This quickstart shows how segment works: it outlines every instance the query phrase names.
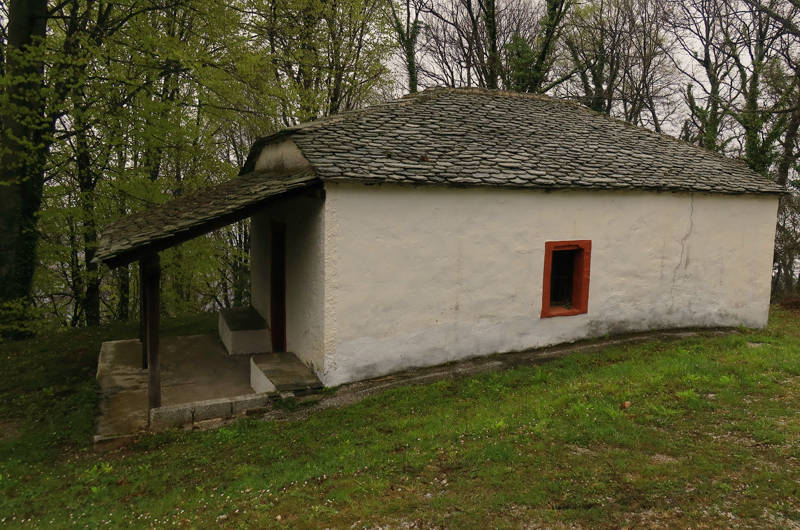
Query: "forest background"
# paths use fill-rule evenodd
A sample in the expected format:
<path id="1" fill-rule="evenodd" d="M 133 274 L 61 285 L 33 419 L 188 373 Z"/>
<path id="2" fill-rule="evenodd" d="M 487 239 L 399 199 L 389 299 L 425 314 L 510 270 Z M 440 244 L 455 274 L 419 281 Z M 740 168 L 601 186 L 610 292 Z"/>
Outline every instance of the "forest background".
<path id="1" fill-rule="evenodd" d="M 0 0 L 0 336 L 13 336 L 65 326 L 83 326 L 138 317 L 138 265 L 109 270 L 92 263 L 102 227 L 120 217 L 235 176 L 255 139 L 298 123 L 392 99 L 431 86 L 500 88 L 570 99 L 618 118 L 745 161 L 752 169 L 791 189 L 779 208 L 773 274 L 773 298 L 796 296 L 800 289 L 800 178 L 798 174 L 800 111 L 800 0 Z M 240 222 L 162 253 L 162 311 L 172 316 L 248 304 L 248 222 Z"/>

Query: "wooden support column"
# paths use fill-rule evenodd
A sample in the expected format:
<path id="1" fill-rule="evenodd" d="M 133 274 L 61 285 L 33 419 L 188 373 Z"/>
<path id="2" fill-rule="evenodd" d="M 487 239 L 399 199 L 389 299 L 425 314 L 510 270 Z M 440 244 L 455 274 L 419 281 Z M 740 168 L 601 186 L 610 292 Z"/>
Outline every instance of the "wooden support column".
<path id="1" fill-rule="evenodd" d="M 142 352 L 142 369 L 148 369 L 146 325 L 146 308 L 147 300 L 146 302 L 145 276 L 144 274 L 145 268 L 141 260 L 139 263 L 139 309 L 139 336 Z"/>
<path id="2" fill-rule="evenodd" d="M 150 409 L 161 407 L 161 392 L 159 354 L 160 301 L 160 262 L 158 253 L 154 252 L 140 259 L 140 266 L 143 270 L 142 277 L 143 281 L 142 290 L 145 301 L 143 320 L 145 324 L 145 341 L 147 352 L 147 358 L 149 374 L 148 395 Z"/>

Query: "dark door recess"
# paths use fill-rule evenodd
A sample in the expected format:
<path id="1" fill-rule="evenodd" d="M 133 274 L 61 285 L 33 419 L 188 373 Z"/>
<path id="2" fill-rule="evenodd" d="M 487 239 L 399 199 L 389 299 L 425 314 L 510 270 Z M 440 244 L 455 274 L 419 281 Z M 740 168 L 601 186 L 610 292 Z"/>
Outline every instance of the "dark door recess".
<path id="1" fill-rule="evenodd" d="M 274 352 L 286 352 L 286 224 L 273 222 L 271 233 L 271 305 L 270 309 L 272 346 Z"/>

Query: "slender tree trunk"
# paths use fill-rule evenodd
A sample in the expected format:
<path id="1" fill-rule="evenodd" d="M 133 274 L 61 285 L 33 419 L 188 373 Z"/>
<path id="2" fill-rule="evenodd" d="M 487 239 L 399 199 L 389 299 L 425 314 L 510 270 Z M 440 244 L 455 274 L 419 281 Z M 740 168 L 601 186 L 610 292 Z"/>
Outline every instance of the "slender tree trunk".
<path id="1" fill-rule="evenodd" d="M 74 117 L 76 128 L 76 170 L 80 194 L 80 200 L 82 212 L 82 230 L 84 263 L 86 278 L 85 284 L 86 288 L 83 298 L 85 319 L 88 326 L 97 326 L 100 322 L 100 277 L 98 267 L 93 261 L 97 248 L 97 230 L 95 218 L 95 180 L 91 165 L 91 159 L 88 142 L 89 127 L 85 122 L 85 109 L 77 108 Z M 83 94 L 78 93 L 73 97 L 83 99 Z"/>
<path id="2" fill-rule="evenodd" d="M 565 9 L 565 0 L 547 0 L 546 5 L 546 13 L 541 22 L 542 31 L 539 42 L 535 60 L 532 66 L 530 91 L 536 93 L 541 93 L 543 86 L 551 65 L 549 59 L 555 46 L 557 33 L 564 17 Z"/>
<path id="3" fill-rule="evenodd" d="M 84 297 L 86 321 L 87 326 L 95 326 L 100 324 L 100 278 L 98 266 L 93 260 L 97 249 L 97 231 L 94 216 L 94 207 L 95 203 L 94 188 L 92 187 L 81 193 L 82 197 L 84 221 L 83 231 L 85 267 L 87 279 L 85 297 Z"/>
<path id="4" fill-rule="evenodd" d="M 117 284 L 118 290 L 117 313 L 117 319 L 121 321 L 128 321 L 130 317 L 130 274 L 129 265 L 125 265 L 117 269 L 118 280 Z"/>
<path id="5" fill-rule="evenodd" d="M 244 263 L 240 256 L 234 256 L 232 271 L 233 281 L 233 307 L 240 307 L 244 305 L 244 292 L 245 294 L 244 285 Z M 238 253 L 238 249 L 234 251 Z"/>
<path id="6" fill-rule="evenodd" d="M 419 19 L 419 8 L 412 8 L 412 0 L 406 0 L 405 11 L 405 22 L 402 21 L 393 6 L 391 6 L 391 16 L 396 38 L 398 43 L 403 50 L 408 77 L 408 85 L 409 93 L 416 93 L 418 89 L 418 77 L 416 55 L 416 46 L 420 28 Z M 416 10 L 412 18 L 412 9 Z"/>
<path id="7" fill-rule="evenodd" d="M 304 11 L 300 21 L 301 30 L 297 45 L 301 51 L 301 59 L 298 65 L 297 82 L 302 91 L 300 96 L 298 117 L 301 122 L 308 121 L 317 117 L 318 111 L 316 103 L 312 98 L 313 91 L 317 74 L 315 64 L 318 59 L 314 43 L 314 32 L 319 23 L 319 16 L 309 9 Z"/>
<path id="8" fill-rule="evenodd" d="M 221 292 L 222 298 L 220 302 L 222 306 L 221 309 L 227 309 L 231 307 L 231 301 L 230 292 L 227 275 L 224 269 L 220 268 L 218 270 L 220 278 L 219 291 Z"/>
<path id="9" fill-rule="evenodd" d="M 416 61 L 416 55 L 415 51 L 416 45 L 416 40 L 407 39 L 404 45 L 404 50 L 408 75 L 408 81 L 409 93 L 416 93 L 418 89 L 418 77 Z"/>
<path id="10" fill-rule="evenodd" d="M 498 48 L 498 31 L 496 13 L 496 0 L 484 0 L 485 4 L 484 8 L 485 20 L 488 44 L 488 62 L 487 69 L 488 75 L 487 84 L 487 88 L 492 89 L 497 89 L 501 66 L 500 56 Z"/>
<path id="11" fill-rule="evenodd" d="M 750 78 L 742 81 L 742 87 L 745 98 L 744 107 L 742 113 L 738 115 L 738 121 L 744 130 L 745 150 L 745 158 L 749 166 L 755 171 L 765 175 L 770 165 L 768 146 L 763 145 L 761 135 L 764 129 L 764 118 L 760 108 L 762 88 L 760 72 L 764 66 L 765 54 L 762 43 L 757 41 L 754 45 L 756 49 L 754 56 Z"/>
<path id="12" fill-rule="evenodd" d="M 243 306 L 247 295 L 247 291 L 249 272 L 248 252 L 249 248 L 249 229 L 247 223 L 240 222 L 233 228 L 240 236 L 235 238 L 236 243 L 232 262 L 234 289 L 233 293 L 234 299 L 233 303 L 234 307 L 238 307 Z"/>
<path id="13" fill-rule="evenodd" d="M 70 319 L 70 326 L 75 327 L 80 326 L 84 308 L 85 308 L 84 299 L 84 278 L 80 270 L 78 252 L 79 244 L 78 240 L 77 229 L 72 222 L 68 222 L 68 238 L 70 253 L 70 261 L 69 266 L 70 272 L 71 288 L 73 296 L 72 309 L 72 313 Z"/>
<path id="14" fill-rule="evenodd" d="M 718 85 L 715 85 L 712 90 L 709 106 L 708 119 L 704 122 L 703 147 L 710 150 L 717 150 L 719 146 L 718 143 L 720 124 L 719 93 Z"/>
<path id="15" fill-rule="evenodd" d="M 126 321 L 130 319 L 131 285 L 130 265 L 128 264 L 116 269 L 117 285 L 117 303 L 116 318 L 121 321 Z M 119 147 L 116 158 L 117 168 L 121 174 L 125 169 L 127 164 L 128 158 L 125 147 Z M 128 213 L 126 206 L 126 199 L 124 194 L 118 193 L 115 198 L 118 203 L 118 212 L 122 217 Z M 121 134 L 117 141 L 119 146 L 124 146 L 127 142 L 122 141 L 127 139 L 124 134 Z M 137 162 L 134 157 L 133 166 L 137 167 Z"/>
<path id="16" fill-rule="evenodd" d="M 5 101 L 1 112 L 0 155 L 0 302 L 29 297 L 36 263 L 37 231 L 37 216 L 41 204 L 45 165 L 49 142 L 48 135 L 49 129 L 45 114 L 44 73 L 42 49 L 39 45 L 45 38 L 47 18 L 47 0 L 11 0 L 9 13 L 7 53 L 5 65 L 8 83 L 5 90 Z"/>
<path id="17" fill-rule="evenodd" d="M 798 95 L 786 129 L 783 145 L 783 149 L 776 173 L 776 183 L 787 186 L 790 168 L 796 163 L 797 155 L 794 149 L 800 127 L 800 87 L 798 87 Z M 786 291 L 791 290 L 793 281 L 793 265 L 796 261 L 791 252 L 784 248 L 784 255 L 780 256 L 776 251 L 774 258 L 774 265 L 777 270 L 773 280 L 772 291 L 774 297 L 781 289 L 782 280 Z M 779 214 L 792 207 L 784 196 L 782 197 L 779 204 Z M 780 234 L 781 228 L 780 214 L 776 233 Z M 800 274 L 798 274 L 797 282 L 797 290 L 800 291 Z M 782 263 L 782 258 L 786 263 Z"/>
<path id="18" fill-rule="evenodd" d="M 797 89 L 799 95 L 796 99 L 795 103 L 795 107 L 792 112 L 786 130 L 783 145 L 783 152 L 777 169 L 776 180 L 777 183 L 785 186 L 788 182 L 789 170 L 796 161 L 797 155 L 794 151 L 794 146 L 798 136 L 798 129 L 800 129 L 800 85 Z"/>
<path id="19" fill-rule="evenodd" d="M 329 103 L 329 114 L 334 115 L 340 112 L 342 100 L 343 92 L 344 71 L 341 65 L 340 66 L 336 60 L 334 64 L 334 69 L 331 95 Z"/>

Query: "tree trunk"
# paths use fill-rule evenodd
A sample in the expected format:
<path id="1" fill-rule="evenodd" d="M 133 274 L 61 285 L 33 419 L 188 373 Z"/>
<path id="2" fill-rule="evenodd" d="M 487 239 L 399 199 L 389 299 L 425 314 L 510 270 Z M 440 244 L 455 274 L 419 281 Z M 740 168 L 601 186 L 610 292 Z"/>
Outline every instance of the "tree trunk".
<path id="1" fill-rule="evenodd" d="M 551 66 L 549 58 L 556 44 L 558 30 L 563 20 L 565 9 L 565 0 L 547 0 L 546 5 L 546 13 L 540 24 L 542 30 L 538 40 L 538 47 L 535 60 L 532 65 L 530 91 L 536 93 L 540 93 L 545 92 L 542 90 L 546 78 Z"/>
<path id="2" fill-rule="evenodd" d="M 419 19 L 419 8 L 413 8 L 415 12 L 412 18 L 412 4 L 411 0 L 406 0 L 405 5 L 405 24 L 400 18 L 393 6 L 391 6 L 391 19 L 394 29 L 396 39 L 403 51 L 408 77 L 408 85 L 409 93 L 416 93 L 418 89 L 418 76 L 416 56 L 416 46 L 420 28 Z"/>
<path id="3" fill-rule="evenodd" d="M 776 177 L 776 182 L 781 185 L 785 186 L 788 182 L 789 170 L 796 161 L 797 153 L 794 153 L 794 147 L 798 134 L 798 130 L 800 127 L 800 85 L 797 89 L 799 95 L 796 99 L 795 103 L 795 107 L 792 112 L 786 130 L 783 146 L 783 152 L 778 167 Z"/>
<path id="4" fill-rule="evenodd" d="M 117 269 L 118 281 L 118 288 L 117 315 L 117 319 L 121 321 L 127 321 L 130 317 L 130 274 L 129 265 L 125 265 Z"/>
<path id="5" fill-rule="evenodd" d="M 130 319 L 131 287 L 131 276 L 130 272 L 131 266 L 128 264 L 116 269 L 118 294 L 117 299 L 117 307 L 116 316 L 119 321 L 126 321 Z M 120 148 L 117 154 L 118 171 L 122 172 L 126 166 L 127 158 L 124 148 Z M 119 213 L 121 217 L 128 213 L 125 203 L 125 196 L 119 193 L 117 199 L 119 202 Z M 120 145 L 123 145 L 123 137 L 119 139 Z M 137 165 L 134 160 L 134 167 Z"/>
<path id="6" fill-rule="evenodd" d="M 82 212 L 82 227 L 84 262 L 86 277 L 86 288 L 83 298 L 85 319 L 88 326 L 97 326 L 100 322 L 100 277 L 98 267 L 93 261 L 97 248 L 97 231 L 95 219 L 95 180 L 91 166 L 91 160 L 88 143 L 88 127 L 84 122 L 85 109 L 76 109 L 75 117 L 76 131 L 76 168 Z"/>
<path id="7" fill-rule="evenodd" d="M 249 269 L 249 228 L 247 223 L 241 222 L 236 225 L 233 233 L 238 233 L 240 237 L 235 237 L 236 244 L 233 253 L 232 268 L 233 284 L 233 307 L 239 307 L 244 306 L 248 291 Z"/>
<path id="8" fill-rule="evenodd" d="M 498 89 L 498 78 L 500 74 L 501 66 L 501 62 L 498 47 L 498 31 L 496 13 L 496 0 L 485 0 L 484 11 L 488 46 L 487 83 L 487 88 L 492 89 Z"/>
<path id="9" fill-rule="evenodd" d="M 82 317 L 85 307 L 83 300 L 85 290 L 84 288 L 85 282 L 80 270 L 78 251 L 79 246 L 77 228 L 70 219 L 67 228 L 68 238 L 70 253 L 69 270 L 70 286 L 72 294 L 72 314 L 70 320 L 70 326 L 75 327 L 80 326 Z"/>
<path id="10" fill-rule="evenodd" d="M 0 302 L 29 297 L 36 263 L 37 229 L 37 215 L 41 204 L 46 156 L 49 144 L 48 133 L 49 129 L 45 114 L 43 54 L 40 44 L 45 39 L 47 18 L 47 0 L 10 0 L 6 64 L 7 82 L 0 135 L 0 186 L 3 190 L 0 194 Z"/>
<path id="11" fill-rule="evenodd" d="M 404 48 L 408 75 L 408 81 L 409 93 L 416 93 L 418 89 L 418 77 L 416 61 L 416 55 L 415 51 L 416 45 L 416 40 L 407 39 L 404 44 Z"/>

